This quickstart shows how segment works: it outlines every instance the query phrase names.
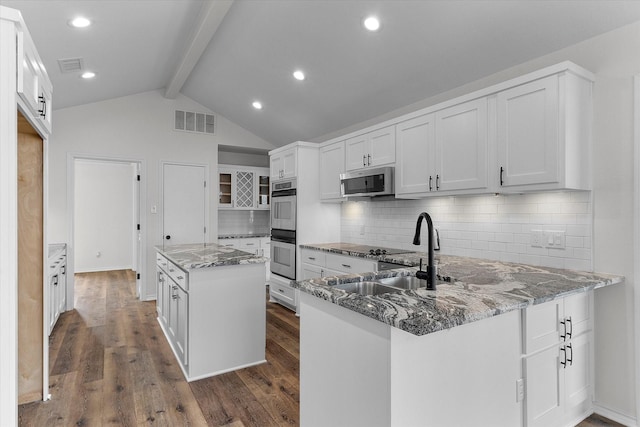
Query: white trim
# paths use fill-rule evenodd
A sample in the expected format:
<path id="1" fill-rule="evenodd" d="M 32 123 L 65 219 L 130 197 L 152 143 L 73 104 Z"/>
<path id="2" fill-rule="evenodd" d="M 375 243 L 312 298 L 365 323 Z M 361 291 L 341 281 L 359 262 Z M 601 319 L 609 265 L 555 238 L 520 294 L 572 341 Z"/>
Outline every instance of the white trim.
<path id="1" fill-rule="evenodd" d="M 636 420 L 628 416 L 619 413 L 615 411 L 604 407 L 594 403 L 593 408 L 593 412 L 596 414 L 604 417 L 628 427 L 638 427 Z"/>
<path id="2" fill-rule="evenodd" d="M 0 166 L 0 282 L 2 286 L 2 298 L 0 298 L 0 341 L 4 349 L 0 353 L 0 425 L 5 426 L 17 425 L 18 380 L 17 293 L 17 170 L 17 123 L 16 64 L 16 43 L 10 42 L 15 36 L 15 23 L 5 20 L 13 10 L 0 6 L 0 94 Z"/>
<path id="3" fill-rule="evenodd" d="M 204 243 L 209 243 L 210 241 L 209 237 L 211 229 L 210 224 L 210 201 L 211 185 L 217 185 L 218 178 L 216 175 L 215 180 L 211 177 L 209 165 L 204 163 L 195 163 L 160 160 L 159 179 L 159 207 L 161 205 L 159 223 L 159 236 L 160 246 L 164 246 L 164 166 L 167 165 L 202 167 L 204 168 L 204 175 L 207 182 L 207 186 L 204 192 L 205 198 L 205 208 L 204 217 L 206 231 L 204 234 Z"/>
<path id="4" fill-rule="evenodd" d="M 634 363 L 636 376 L 635 380 L 636 410 L 636 420 L 640 420 L 640 284 L 640 262 L 637 261 L 640 254 L 640 73 L 634 77 L 634 107 L 633 111 L 634 133 L 634 258 L 634 276 L 633 280 L 634 284 L 635 344 L 635 358 Z"/>
<path id="5" fill-rule="evenodd" d="M 67 153 L 67 160 L 67 269 L 68 273 L 67 278 L 67 301 L 66 310 L 70 310 L 74 308 L 74 296 L 75 282 L 74 278 L 75 270 L 75 217 L 75 160 L 81 160 L 98 161 L 120 163 L 135 164 L 139 165 L 141 180 L 139 199 L 140 212 L 146 212 L 146 165 L 143 159 L 117 157 L 113 156 L 104 156 L 95 154 L 77 153 Z M 142 277 L 141 287 L 146 292 L 146 285 L 152 278 L 145 277 L 146 267 L 147 230 L 146 215 L 140 215 L 141 232 L 140 253 L 141 262 L 139 267 Z M 155 275 L 152 276 L 155 284 Z"/>

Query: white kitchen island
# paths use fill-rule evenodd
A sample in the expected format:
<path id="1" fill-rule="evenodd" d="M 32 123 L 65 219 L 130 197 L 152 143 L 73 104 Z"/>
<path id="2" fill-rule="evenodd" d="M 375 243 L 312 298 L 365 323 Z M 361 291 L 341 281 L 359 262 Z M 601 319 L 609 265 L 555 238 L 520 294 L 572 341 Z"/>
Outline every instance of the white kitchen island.
<path id="1" fill-rule="evenodd" d="M 157 247 L 157 310 L 159 323 L 178 361 L 187 381 L 197 380 L 265 362 L 266 326 L 265 295 L 264 279 L 266 258 L 216 244 L 195 244 Z"/>
<path id="2" fill-rule="evenodd" d="M 377 295 L 362 295 L 335 288 L 336 284 L 374 280 L 401 275 L 416 275 L 413 267 L 382 272 L 321 278 L 295 283 L 300 289 L 300 417 L 302 426 L 464 426 L 545 427 L 574 425 L 592 412 L 592 351 L 593 293 L 597 289 L 624 281 L 623 277 L 441 255 L 439 267 L 440 277 L 449 280 L 440 282 L 435 292 L 421 288 Z M 399 254 L 393 261 L 411 265 L 411 254 Z"/>

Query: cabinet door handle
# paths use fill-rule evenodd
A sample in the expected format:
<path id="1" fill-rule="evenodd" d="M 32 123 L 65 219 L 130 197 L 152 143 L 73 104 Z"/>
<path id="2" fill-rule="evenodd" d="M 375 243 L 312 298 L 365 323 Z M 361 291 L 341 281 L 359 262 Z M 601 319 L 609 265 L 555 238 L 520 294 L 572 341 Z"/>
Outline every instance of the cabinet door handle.
<path id="1" fill-rule="evenodd" d="M 560 352 L 561 350 L 563 353 L 563 361 L 560 362 L 561 366 L 562 364 L 565 369 L 566 369 L 567 362 L 566 347 L 564 346 L 560 348 Z"/>
<path id="2" fill-rule="evenodd" d="M 570 367 L 571 365 L 572 367 L 573 356 L 573 352 L 572 345 L 571 343 L 567 345 L 567 347 L 570 351 L 570 355 L 569 358 L 566 358 L 566 350 L 565 353 L 565 362 L 568 362 Z"/>
<path id="3" fill-rule="evenodd" d="M 504 182 L 503 178 L 504 168 L 502 167 L 500 167 L 500 186 L 503 186 Z"/>
<path id="4" fill-rule="evenodd" d="M 367 154 L 367 162 L 370 167 L 371 164 L 371 155 L 369 154 Z"/>
<path id="5" fill-rule="evenodd" d="M 57 274 L 53 276 L 53 282 L 54 286 L 57 286 L 58 284 L 58 276 Z"/>
<path id="6" fill-rule="evenodd" d="M 366 166 L 366 155 L 363 155 L 363 166 Z"/>
<path id="7" fill-rule="evenodd" d="M 66 274 L 66 265 L 63 265 L 61 268 L 61 274 L 64 274 L 62 275 Z"/>
<path id="8" fill-rule="evenodd" d="M 432 183 L 433 179 L 432 176 L 429 176 L 429 191 L 432 191 L 433 189 Z"/>
<path id="9" fill-rule="evenodd" d="M 46 117 L 46 100 L 43 93 L 42 95 L 38 97 L 39 100 L 42 105 L 42 109 L 39 109 L 38 112 L 39 112 L 41 117 Z"/>
<path id="10" fill-rule="evenodd" d="M 572 332 L 573 328 L 571 315 L 566 319 L 565 326 L 567 322 L 568 323 L 570 327 L 568 332 L 566 332 L 566 334 L 570 340 L 572 337 Z"/>
<path id="11" fill-rule="evenodd" d="M 564 325 L 563 326 L 563 333 L 559 336 L 564 340 L 562 341 L 566 341 L 567 337 L 567 332 L 566 319 L 561 321 L 560 320 L 560 324 Z"/>
<path id="12" fill-rule="evenodd" d="M 320 272 L 320 277 L 325 277 L 324 273 L 324 269 L 321 269 Z"/>
<path id="13" fill-rule="evenodd" d="M 348 268 L 352 268 L 351 265 L 345 264 L 341 264 L 343 267 Z"/>
<path id="14" fill-rule="evenodd" d="M 438 192 L 439 188 L 439 174 L 437 174 L 436 177 L 436 189 Z"/>
<path id="15" fill-rule="evenodd" d="M 178 294 L 172 294 L 172 299 L 177 299 L 179 298 Z"/>
<path id="16" fill-rule="evenodd" d="M 172 285 L 172 288 L 174 291 L 178 289 L 178 286 L 176 285 Z"/>

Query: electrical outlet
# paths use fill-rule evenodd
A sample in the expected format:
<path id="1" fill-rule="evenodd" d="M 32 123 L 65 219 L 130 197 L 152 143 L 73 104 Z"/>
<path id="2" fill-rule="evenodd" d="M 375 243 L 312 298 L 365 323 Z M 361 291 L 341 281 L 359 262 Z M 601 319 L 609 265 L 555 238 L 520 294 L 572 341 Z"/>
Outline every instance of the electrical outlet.
<path id="1" fill-rule="evenodd" d="M 534 247 L 544 247 L 543 240 L 543 231 L 541 230 L 531 230 L 531 246 Z"/>

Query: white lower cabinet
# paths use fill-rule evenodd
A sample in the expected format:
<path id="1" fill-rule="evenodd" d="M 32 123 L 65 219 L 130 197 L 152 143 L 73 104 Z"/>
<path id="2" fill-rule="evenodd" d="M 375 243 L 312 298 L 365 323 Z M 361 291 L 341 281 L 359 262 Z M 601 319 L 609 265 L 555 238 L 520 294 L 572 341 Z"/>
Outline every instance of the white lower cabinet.
<path id="1" fill-rule="evenodd" d="M 371 272 L 377 272 L 377 261 L 356 257 L 342 255 L 307 249 L 301 251 L 303 280 L 349 274 L 353 274 Z"/>
<path id="2" fill-rule="evenodd" d="M 196 269 L 185 271 L 158 252 L 157 257 L 157 307 L 158 321 L 188 382 L 265 362 L 265 346 L 266 332 L 264 309 L 264 264 L 245 264 Z M 234 327 L 228 327 L 231 320 Z"/>
<path id="3" fill-rule="evenodd" d="M 525 335 L 524 339 L 525 349 L 524 362 L 525 386 L 525 418 L 527 427 L 538 426 L 550 427 L 576 424 L 591 413 L 592 399 L 592 357 L 591 341 L 592 325 L 592 291 L 530 307 L 524 311 Z"/>
<path id="4" fill-rule="evenodd" d="M 48 334 L 50 335 L 59 317 L 66 309 L 66 250 L 49 259 L 49 298 L 48 305 L 49 309 L 48 326 Z"/>

